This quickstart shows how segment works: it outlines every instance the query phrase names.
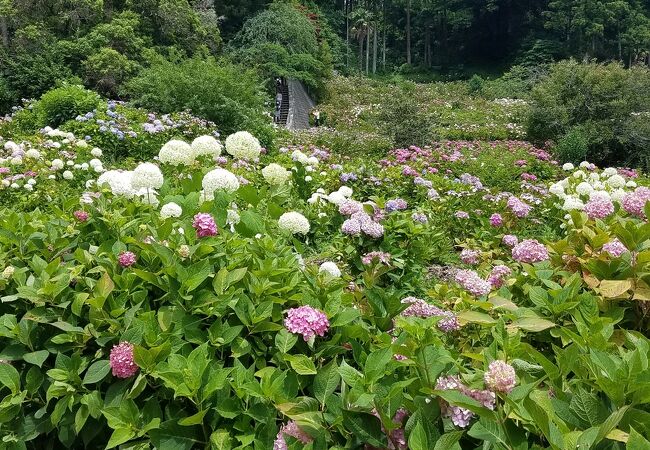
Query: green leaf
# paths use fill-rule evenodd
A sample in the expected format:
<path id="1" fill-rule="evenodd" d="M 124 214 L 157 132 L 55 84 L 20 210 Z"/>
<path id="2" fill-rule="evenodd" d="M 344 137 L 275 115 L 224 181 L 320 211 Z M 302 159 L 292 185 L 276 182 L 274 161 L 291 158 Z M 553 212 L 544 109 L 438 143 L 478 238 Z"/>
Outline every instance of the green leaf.
<path id="1" fill-rule="evenodd" d="M 180 425 L 185 426 L 197 425 L 202 423 L 204 417 L 208 411 L 207 409 L 202 411 L 201 411 L 189 417 L 184 418 L 178 421 L 179 426 Z"/>
<path id="2" fill-rule="evenodd" d="M 650 442 L 647 440 L 639 433 L 633 428 L 631 427 L 628 440 L 626 446 L 626 450 L 650 450 Z"/>
<path id="3" fill-rule="evenodd" d="M 342 410 L 344 426 L 353 433 L 356 438 L 363 442 L 379 448 L 387 448 L 387 440 L 385 434 L 382 430 L 380 420 L 374 415 L 366 413 L 347 410 Z"/>
<path id="4" fill-rule="evenodd" d="M 191 292 L 201 285 L 206 278 L 212 273 L 212 267 L 210 263 L 206 260 L 202 261 L 202 262 L 195 264 L 188 268 L 188 272 L 191 274 L 187 280 L 182 284 L 185 286 L 187 293 Z"/>
<path id="5" fill-rule="evenodd" d="M 475 323 L 483 325 L 494 325 L 498 321 L 487 314 L 476 311 L 466 310 L 459 313 L 457 317 L 461 324 L 462 325 L 469 323 Z"/>
<path id="6" fill-rule="evenodd" d="M 89 384 L 96 383 L 104 379 L 110 370 L 110 362 L 107 360 L 100 360 L 92 364 L 87 370 L 83 380 L 83 384 Z"/>
<path id="7" fill-rule="evenodd" d="M 454 431 L 443 434 L 437 441 L 435 445 L 434 450 L 445 450 L 460 449 L 457 443 L 463 435 L 465 433 L 462 431 Z"/>
<path id="8" fill-rule="evenodd" d="M 314 379 L 313 388 L 315 397 L 322 405 L 326 404 L 329 397 L 334 393 L 340 382 L 340 376 L 338 372 L 338 367 L 335 360 L 321 368 Z"/>
<path id="9" fill-rule="evenodd" d="M 467 434 L 477 439 L 490 442 L 494 444 L 500 443 L 507 446 L 507 439 L 499 425 L 491 421 L 481 419 L 474 424 Z"/>
<path id="10" fill-rule="evenodd" d="M 99 281 L 95 287 L 96 295 L 105 299 L 113 290 L 115 286 L 112 280 L 106 271 L 105 271 Z"/>
<path id="11" fill-rule="evenodd" d="M 191 450 L 205 445 L 205 443 L 200 441 L 206 439 L 199 435 L 199 431 L 197 427 L 186 427 L 178 425 L 174 419 L 161 423 L 160 428 L 149 431 L 148 433 L 151 439 L 151 442 L 157 450 Z"/>
<path id="12" fill-rule="evenodd" d="M 14 395 L 20 391 L 20 377 L 18 372 L 12 365 L 5 363 L 0 363 L 0 383 L 11 390 Z"/>
<path id="13" fill-rule="evenodd" d="M 47 350 L 42 350 L 33 352 L 24 354 L 23 357 L 24 360 L 29 363 L 37 366 L 40 368 L 50 354 Z"/>
<path id="14" fill-rule="evenodd" d="M 604 419 L 600 413 L 600 402 L 594 394 L 590 393 L 583 389 L 579 388 L 575 390 L 570 402 L 570 410 L 578 417 L 584 421 L 590 426 L 596 426 L 602 423 L 603 419 Z"/>
<path id="15" fill-rule="evenodd" d="M 622 295 L 632 288 L 632 284 L 631 280 L 603 280 L 600 284 L 598 288 L 598 292 L 605 298 L 610 298 L 627 297 L 627 295 Z"/>
<path id="16" fill-rule="evenodd" d="M 411 450 L 430 450 L 430 446 L 428 442 L 428 437 L 421 420 L 420 419 L 410 433 L 408 440 L 408 448 Z"/>
<path id="17" fill-rule="evenodd" d="M 304 355 L 285 355 L 285 359 L 288 360 L 291 366 L 298 374 L 303 375 L 314 375 L 317 373 L 315 365 L 311 359 Z"/>
<path id="18" fill-rule="evenodd" d="M 296 335 L 289 332 L 285 329 L 283 329 L 277 333 L 275 337 L 275 344 L 279 351 L 283 353 L 287 353 L 296 343 L 298 339 Z"/>
<path id="19" fill-rule="evenodd" d="M 115 430 L 112 434 L 107 444 L 106 449 L 110 449 L 115 447 L 128 441 L 135 437 L 136 433 L 133 430 L 125 428 L 121 428 Z"/>
<path id="20" fill-rule="evenodd" d="M 225 430 L 217 430 L 211 434 L 210 438 L 211 448 L 215 450 L 232 450 L 232 441 L 229 433 Z"/>
<path id="21" fill-rule="evenodd" d="M 367 382 L 371 383 L 379 379 L 386 370 L 386 367 L 392 359 L 392 352 L 390 348 L 373 351 L 367 358 L 364 367 L 364 372 Z"/>
<path id="22" fill-rule="evenodd" d="M 539 332 L 556 326 L 555 323 L 545 319 L 532 317 L 526 317 L 515 320 L 510 325 L 509 323 L 508 328 L 516 328 L 532 332 Z"/>

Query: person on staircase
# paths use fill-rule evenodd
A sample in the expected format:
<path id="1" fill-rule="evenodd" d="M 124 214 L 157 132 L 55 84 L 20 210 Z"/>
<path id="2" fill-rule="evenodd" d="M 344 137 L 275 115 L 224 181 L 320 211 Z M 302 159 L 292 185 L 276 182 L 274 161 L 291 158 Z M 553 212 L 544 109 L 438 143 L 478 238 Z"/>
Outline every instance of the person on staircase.
<path id="1" fill-rule="evenodd" d="M 315 126 L 318 127 L 320 126 L 320 112 L 318 109 L 314 109 L 312 112 L 314 119 Z"/>

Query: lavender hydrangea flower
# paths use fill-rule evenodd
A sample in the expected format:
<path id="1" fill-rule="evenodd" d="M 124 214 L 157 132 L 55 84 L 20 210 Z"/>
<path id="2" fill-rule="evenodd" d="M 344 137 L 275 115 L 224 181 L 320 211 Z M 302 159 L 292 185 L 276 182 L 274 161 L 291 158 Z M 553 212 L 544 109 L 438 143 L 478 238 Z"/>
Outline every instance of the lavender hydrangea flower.
<path id="1" fill-rule="evenodd" d="M 602 246 L 602 251 L 606 252 L 611 256 L 617 258 L 621 256 L 625 253 L 629 251 L 627 248 L 619 239 L 615 238 L 615 239 L 607 243 Z"/>
<path id="2" fill-rule="evenodd" d="M 487 281 L 482 279 L 475 271 L 469 270 L 460 270 L 456 273 L 455 278 L 456 282 L 460 284 L 464 289 L 472 295 L 478 297 L 489 294 L 492 289 L 492 285 Z"/>
<path id="3" fill-rule="evenodd" d="M 504 235 L 502 239 L 503 244 L 509 247 L 513 247 L 519 243 L 517 242 L 519 242 L 517 237 L 513 235 Z"/>
<path id="4" fill-rule="evenodd" d="M 386 211 L 389 212 L 398 211 L 407 209 L 407 205 L 408 206 L 406 201 L 400 198 L 396 199 L 395 199 L 387 201 L 385 207 Z"/>
<path id="5" fill-rule="evenodd" d="M 497 227 L 501 227 L 503 224 L 503 220 L 502 216 L 498 213 L 495 213 L 490 216 L 489 222 L 490 220 L 490 225 L 496 228 Z"/>
<path id="6" fill-rule="evenodd" d="M 479 263 L 480 251 L 469 249 L 463 249 L 460 255 L 460 257 L 461 261 L 465 264 L 471 265 L 475 265 Z"/>
<path id="7" fill-rule="evenodd" d="M 419 317 L 423 318 L 434 317 L 442 317 L 436 324 L 439 329 L 444 332 L 447 333 L 460 329 L 460 323 L 459 323 L 456 315 L 450 311 L 446 311 L 428 303 L 421 299 L 414 297 L 406 297 L 400 302 L 409 305 L 401 314 L 402 317 Z"/>
<path id="8" fill-rule="evenodd" d="M 593 198 L 585 204 L 584 209 L 590 219 L 603 219 L 610 215 L 614 212 L 614 206 L 611 200 L 607 199 L 609 198 L 598 197 Z"/>

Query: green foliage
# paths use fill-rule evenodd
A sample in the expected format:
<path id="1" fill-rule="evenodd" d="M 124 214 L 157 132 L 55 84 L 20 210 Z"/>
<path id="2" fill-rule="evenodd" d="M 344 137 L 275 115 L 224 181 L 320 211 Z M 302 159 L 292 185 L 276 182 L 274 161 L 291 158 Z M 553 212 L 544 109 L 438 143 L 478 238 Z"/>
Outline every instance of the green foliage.
<path id="1" fill-rule="evenodd" d="M 589 150 L 589 144 L 585 132 L 579 127 L 574 127 L 560 139 L 555 150 L 555 151 L 559 158 L 563 161 L 577 163 L 583 161 L 587 158 L 587 154 Z"/>
<path id="2" fill-rule="evenodd" d="M 7 113 L 16 103 L 15 95 L 12 91 L 7 80 L 0 74 L 0 114 Z"/>
<path id="3" fill-rule="evenodd" d="M 138 64 L 111 48 L 103 48 L 98 52 L 90 56 L 83 64 L 86 84 L 106 96 L 113 97 L 117 95 L 118 90 L 138 69 Z"/>
<path id="4" fill-rule="evenodd" d="M 210 58 L 204 60 L 195 58 L 178 62 L 159 60 L 144 70 L 127 85 L 127 92 L 137 106 L 166 113 L 189 109 L 195 114 L 217 123 L 220 129 L 227 133 L 247 129 L 253 131 L 268 145 L 271 138 L 268 119 L 264 114 L 265 108 L 264 103 L 266 99 L 261 90 L 260 81 L 253 71 L 245 70 L 225 60 L 217 60 Z"/>
<path id="5" fill-rule="evenodd" d="M 67 85 L 54 89 L 44 94 L 33 106 L 33 110 L 41 127 L 49 125 L 56 128 L 65 122 L 74 118 L 78 115 L 86 113 L 95 109 L 99 105 L 100 97 L 95 93 L 87 90 L 80 86 L 72 85 Z"/>
<path id="6" fill-rule="evenodd" d="M 552 66 L 549 74 L 532 92 L 532 107 L 528 127 L 529 136 L 539 140 L 549 139 L 560 140 L 575 127 L 580 127 L 568 140 L 575 141 L 578 133 L 587 141 L 588 149 L 586 156 L 590 160 L 600 162 L 635 164 L 640 162 L 637 153 L 644 146 L 632 147 L 623 144 L 634 140 L 626 140 L 623 134 L 624 130 L 629 130 L 629 123 L 635 115 L 647 111 L 650 100 L 650 70 L 639 68 L 628 70 L 617 64 L 602 65 L 593 63 L 583 64 L 573 61 L 567 61 Z"/>

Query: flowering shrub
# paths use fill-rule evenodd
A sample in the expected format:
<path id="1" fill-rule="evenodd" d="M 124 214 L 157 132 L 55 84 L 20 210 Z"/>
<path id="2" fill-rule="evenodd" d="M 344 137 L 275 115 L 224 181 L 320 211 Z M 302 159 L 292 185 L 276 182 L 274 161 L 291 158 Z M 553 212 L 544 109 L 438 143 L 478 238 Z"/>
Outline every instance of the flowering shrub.
<path id="1" fill-rule="evenodd" d="M 545 150 L 520 142 L 449 142 L 392 150 L 380 160 L 347 158 L 316 146 L 288 146 L 266 154 L 247 136 L 222 154 L 219 141 L 206 138 L 161 143 L 157 158 L 113 161 L 98 147 L 68 131 L 49 129 L 28 138 L 0 141 L 0 309 L 0 430 L 4 442 L 16 448 L 215 448 L 310 449 L 553 448 L 644 448 L 650 433 L 648 362 L 649 236 L 646 178 L 631 171 L 585 165 L 562 170 Z"/>

